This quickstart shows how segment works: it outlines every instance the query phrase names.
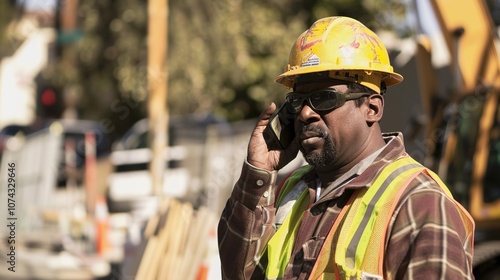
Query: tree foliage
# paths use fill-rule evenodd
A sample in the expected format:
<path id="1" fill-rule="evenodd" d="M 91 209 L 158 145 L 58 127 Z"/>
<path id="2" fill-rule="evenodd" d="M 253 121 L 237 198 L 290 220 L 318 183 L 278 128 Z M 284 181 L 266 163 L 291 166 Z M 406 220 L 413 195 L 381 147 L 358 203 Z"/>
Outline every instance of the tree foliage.
<path id="1" fill-rule="evenodd" d="M 17 39 L 9 34 L 12 27 L 13 20 L 19 12 L 18 9 L 16 9 L 14 1 L 11 0 L 7 1 L 0 1 L 0 58 L 5 57 L 3 56 L 11 55 L 15 49 L 18 45 Z"/>
<path id="2" fill-rule="evenodd" d="M 283 71 L 292 44 L 300 33 L 318 18 L 335 15 L 344 15 L 356 18 L 373 28 L 393 28 L 394 21 L 384 20 L 389 17 L 385 4 L 396 5 L 397 1 L 387 0 L 316 0 L 310 1 L 288 0 L 258 0 L 254 1 L 228 0 L 203 1 L 198 0 L 169 0 L 169 42 L 167 62 L 168 84 L 168 106 L 171 114 L 209 113 L 231 120 L 238 120 L 256 117 L 266 105 L 273 101 L 280 103 L 284 98 L 285 88 L 274 83 L 274 78 Z M 147 1 L 137 0 L 89 0 L 80 2 L 79 13 L 80 25 L 85 35 L 77 42 L 64 47 L 66 54 L 61 56 L 61 61 L 52 72 L 53 78 L 64 84 L 77 84 L 82 91 L 81 105 L 84 118 L 110 118 L 121 132 L 134 121 L 145 116 L 145 104 L 147 100 Z M 396 13 L 401 14 L 401 4 L 397 5 Z"/>

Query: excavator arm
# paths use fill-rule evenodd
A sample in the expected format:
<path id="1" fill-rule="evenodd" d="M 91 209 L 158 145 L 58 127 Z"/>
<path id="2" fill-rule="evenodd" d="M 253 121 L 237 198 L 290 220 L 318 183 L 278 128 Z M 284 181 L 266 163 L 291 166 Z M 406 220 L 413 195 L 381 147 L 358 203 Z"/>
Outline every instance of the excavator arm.
<path id="1" fill-rule="evenodd" d="M 429 55 L 430 47 L 424 38 L 418 39 L 418 62 L 421 85 L 424 107 L 430 121 L 427 128 L 427 137 L 440 128 L 445 141 L 440 148 L 430 146 L 431 152 L 439 163 L 435 165 L 440 175 L 460 193 L 467 187 L 468 192 L 462 200 L 476 220 L 480 221 L 500 218 L 500 185 L 493 186 L 484 184 L 492 161 L 491 152 L 492 144 L 499 145 L 499 112 L 498 98 L 500 91 L 500 63 L 493 23 L 484 0 L 430 0 L 451 57 L 450 66 L 453 72 L 454 82 L 449 88 L 448 98 L 445 103 L 433 103 L 435 94 L 436 83 L 430 75 Z M 485 187 L 496 188 L 499 193 L 497 200 L 490 201 L 484 197 L 491 193 L 496 191 L 485 192 Z M 446 108 L 454 114 L 451 118 L 444 119 Z M 467 178 L 462 177 L 464 172 L 469 172 Z"/>
<path id="2" fill-rule="evenodd" d="M 431 41 L 424 35 L 417 37 L 417 61 L 420 89 L 424 111 L 428 118 L 426 133 L 427 139 L 436 140 L 436 134 L 441 135 L 440 141 L 427 141 L 427 155 L 425 164 L 436 170 L 454 193 L 456 199 L 466 206 L 476 222 L 475 250 L 473 267 L 476 279 L 493 279 L 500 274 L 500 242 L 498 238 L 500 227 L 500 108 L 499 104 L 500 86 L 500 60 L 497 45 L 497 38 L 492 20 L 484 0 L 429 0 L 434 11 L 451 58 L 450 67 L 452 71 L 453 83 L 447 86 L 449 91 L 445 100 L 438 98 L 436 72 L 431 62 Z"/>

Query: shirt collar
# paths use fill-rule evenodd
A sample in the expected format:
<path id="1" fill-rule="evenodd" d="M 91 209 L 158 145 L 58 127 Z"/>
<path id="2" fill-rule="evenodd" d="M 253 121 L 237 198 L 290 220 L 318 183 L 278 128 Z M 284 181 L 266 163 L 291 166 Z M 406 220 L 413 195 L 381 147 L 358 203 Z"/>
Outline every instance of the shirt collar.
<path id="1" fill-rule="evenodd" d="M 359 162 L 348 171 L 333 182 L 325 189 L 322 196 L 324 196 L 331 192 L 349 184 L 349 188 L 368 187 L 370 186 L 372 181 L 375 177 L 379 169 L 387 163 L 401 156 L 404 151 L 403 137 L 402 133 L 397 132 L 395 133 L 384 133 L 383 137 L 386 143 L 384 146 Z M 343 191 L 335 195 L 337 196 L 341 195 Z"/>

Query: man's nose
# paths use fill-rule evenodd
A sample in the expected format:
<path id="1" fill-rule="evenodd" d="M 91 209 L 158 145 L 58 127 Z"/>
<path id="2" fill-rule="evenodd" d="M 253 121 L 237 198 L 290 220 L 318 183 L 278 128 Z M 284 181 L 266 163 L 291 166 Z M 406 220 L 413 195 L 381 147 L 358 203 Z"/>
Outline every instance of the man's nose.
<path id="1" fill-rule="evenodd" d="M 304 101 L 303 107 L 301 109 L 297 115 L 297 120 L 298 120 L 303 123 L 306 124 L 312 123 L 319 120 L 320 118 L 319 114 L 311 108 L 308 101 Z"/>

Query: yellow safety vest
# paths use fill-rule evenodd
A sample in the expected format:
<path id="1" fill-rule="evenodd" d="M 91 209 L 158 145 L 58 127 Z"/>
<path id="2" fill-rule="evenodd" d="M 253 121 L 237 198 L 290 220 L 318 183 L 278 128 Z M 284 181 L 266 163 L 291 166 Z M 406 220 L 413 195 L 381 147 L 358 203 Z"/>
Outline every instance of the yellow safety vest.
<path id="1" fill-rule="evenodd" d="M 388 225 L 401 196 L 405 191 L 410 182 L 421 172 L 425 172 L 433 178 L 449 197 L 453 196 L 437 175 L 417 162 L 409 156 L 405 156 L 385 166 L 369 187 L 356 190 L 337 218 L 326 239 L 311 273 L 309 279 L 364 279 L 368 280 L 383 279 L 383 267 L 386 236 Z M 309 206 L 304 204 L 309 201 L 307 188 L 297 201 L 285 221 L 268 243 L 267 247 L 268 261 L 266 272 L 266 279 L 281 279 L 283 275 L 290 258 L 296 233 L 299 227 L 302 214 Z M 284 197 L 284 193 L 300 181 L 300 176 L 311 170 L 310 169 L 300 169 L 287 180 L 279 197 Z M 462 219 L 472 232 L 474 227 L 472 219 L 464 209 Z M 333 244 L 335 244 L 335 256 L 333 256 Z M 460 204 L 456 202 L 458 207 L 463 208 Z"/>
<path id="2" fill-rule="evenodd" d="M 307 187 L 301 194 L 294 204 L 291 210 L 276 233 L 272 237 L 268 243 L 264 252 L 268 257 L 268 263 L 266 269 L 266 279 L 281 279 L 292 252 L 296 233 L 301 223 L 302 215 L 309 205 L 309 195 Z M 280 205 L 281 201 L 292 188 L 301 180 L 302 176 L 311 170 L 313 166 L 305 166 L 295 171 L 286 181 L 279 192 L 276 205 Z"/>

